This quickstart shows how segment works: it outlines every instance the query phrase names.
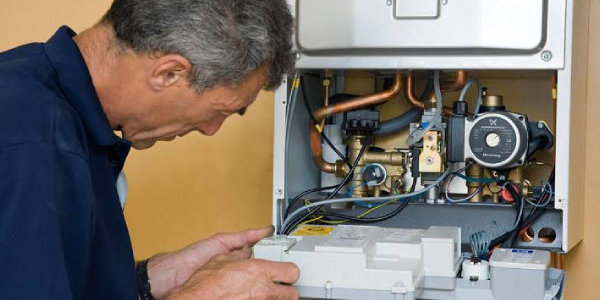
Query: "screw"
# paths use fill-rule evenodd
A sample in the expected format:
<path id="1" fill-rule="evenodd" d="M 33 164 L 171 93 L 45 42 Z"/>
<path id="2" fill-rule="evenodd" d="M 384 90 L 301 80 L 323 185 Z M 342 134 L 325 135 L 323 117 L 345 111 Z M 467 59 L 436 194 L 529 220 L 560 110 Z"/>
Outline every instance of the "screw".
<path id="1" fill-rule="evenodd" d="M 544 126 L 543 122 L 538 122 L 537 126 L 539 130 L 540 129 L 543 129 L 544 127 Z"/>
<path id="2" fill-rule="evenodd" d="M 542 60 L 546 61 L 550 61 L 551 60 L 553 56 L 551 52 L 549 51 L 543 51 L 541 54 L 541 56 Z"/>
<path id="3" fill-rule="evenodd" d="M 448 0 L 442 0 L 441 4 L 442 2 L 442 5 L 447 5 L 448 4 Z"/>
<path id="4" fill-rule="evenodd" d="M 276 191 L 277 195 L 282 195 L 283 194 L 283 190 L 281 189 L 277 189 Z"/>
<path id="5" fill-rule="evenodd" d="M 390 6 L 394 3 L 393 2 L 392 0 L 387 0 L 387 5 Z"/>
<path id="6" fill-rule="evenodd" d="M 296 54 L 296 58 L 298 61 L 301 57 L 301 55 L 298 51 Z"/>
<path id="7" fill-rule="evenodd" d="M 428 165 L 432 165 L 434 161 L 434 159 L 430 157 L 428 157 L 426 158 L 426 162 Z"/>

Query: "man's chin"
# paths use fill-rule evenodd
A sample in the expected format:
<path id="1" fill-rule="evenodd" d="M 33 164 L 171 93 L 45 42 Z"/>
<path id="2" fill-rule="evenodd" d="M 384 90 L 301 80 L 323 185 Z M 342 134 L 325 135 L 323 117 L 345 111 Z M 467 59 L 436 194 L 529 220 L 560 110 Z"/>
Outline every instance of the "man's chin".
<path id="1" fill-rule="evenodd" d="M 154 146 L 156 142 L 157 141 L 140 141 L 138 142 L 132 142 L 132 147 L 137 150 L 143 150 L 148 149 Z"/>

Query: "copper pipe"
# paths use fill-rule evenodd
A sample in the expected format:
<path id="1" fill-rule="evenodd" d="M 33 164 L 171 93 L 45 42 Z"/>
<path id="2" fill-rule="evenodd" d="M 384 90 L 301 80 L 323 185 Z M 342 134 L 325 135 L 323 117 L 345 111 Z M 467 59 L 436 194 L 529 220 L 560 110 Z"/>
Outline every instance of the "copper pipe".
<path id="1" fill-rule="evenodd" d="M 412 106 L 422 110 L 425 108 L 424 102 L 423 102 L 415 95 L 414 90 L 415 89 L 414 78 L 411 73 L 411 75 L 407 76 L 405 80 L 405 97 L 409 103 Z M 463 88 L 466 83 L 466 71 L 457 71 L 457 74 L 455 80 L 451 82 L 446 82 L 442 83 L 441 88 L 441 92 L 448 92 L 457 91 Z M 443 110 L 445 114 L 452 115 L 453 113 L 451 107 L 444 106 Z"/>
<path id="2" fill-rule="evenodd" d="M 414 91 L 414 79 L 411 73 L 405 79 L 405 97 L 409 103 L 412 106 L 422 110 L 424 109 L 424 102 L 422 102 L 419 98 L 415 96 Z"/>
<path id="3" fill-rule="evenodd" d="M 441 91 L 444 92 L 452 92 L 459 91 L 463 89 L 466 83 L 466 71 L 457 71 L 456 74 L 455 80 L 451 82 L 445 82 L 441 84 Z"/>
<path id="4" fill-rule="evenodd" d="M 312 123 L 310 126 L 310 144 L 313 160 L 317 167 L 322 171 L 328 173 L 336 173 L 336 164 L 327 162 L 323 159 L 320 133 Z"/>
<path id="5" fill-rule="evenodd" d="M 321 108 L 315 111 L 314 115 L 317 123 L 321 123 L 326 117 L 337 114 L 373 105 L 381 104 L 396 96 L 401 91 L 402 82 L 400 73 L 396 73 L 394 76 L 394 84 L 390 89 L 374 94 L 362 96 L 346 101 Z M 316 126 L 311 121 L 310 128 L 310 136 L 311 150 L 314 162 L 323 172 L 330 173 L 336 173 L 336 164 L 327 162 L 323 159 L 320 133 Z"/>

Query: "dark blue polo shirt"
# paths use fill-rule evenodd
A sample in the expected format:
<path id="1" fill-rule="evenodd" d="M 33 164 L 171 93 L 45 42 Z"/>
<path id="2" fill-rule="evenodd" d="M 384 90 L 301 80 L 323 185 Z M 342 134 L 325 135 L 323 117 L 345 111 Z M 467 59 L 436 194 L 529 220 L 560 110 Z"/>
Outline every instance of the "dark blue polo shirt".
<path id="1" fill-rule="evenodd" d="M 129 236 L 115 184 L 131 145 L 115 135 L 101 106 L 83 57 L 72 38 L 76 33 L 63 26 L 47 43 L 29 44 L 0 54 L 0 299 L 96 299 L 100 300 L 137 299 L 134 260 Z"/>

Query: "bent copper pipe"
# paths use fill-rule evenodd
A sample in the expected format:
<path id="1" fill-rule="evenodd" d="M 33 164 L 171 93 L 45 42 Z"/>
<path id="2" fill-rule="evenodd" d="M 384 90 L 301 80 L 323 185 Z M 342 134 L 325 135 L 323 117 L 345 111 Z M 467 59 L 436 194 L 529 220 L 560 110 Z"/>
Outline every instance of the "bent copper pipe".
<path id="1" fill-rule="evenodd" d="M 441 88 L 442 92 L 452 92 L 459 91 L 465 87 L 467 75 L 466 77 L 466 71 L 457 71 L 455 80 L 451 82 L 446 82 L 442 83 Z"/>
<path id="2" fill-rule="evenodd" d="M 414 82 L 414 78 L 411 74 L 405 78 L 405 97 L 409 103 L 412 106 L 422 110 L 424 109 L 424 103 L 415 95 L 414 90 L 415 86 Z M 441 88 L 442 92 L 451 92 L 461 90 L 464 86 L 466 82 L 466 71 L 457 71 L 457 74 L 455 80 L 451 82 L 446 82 L 442 84 Z M 444 113 L 452 115 L 452 108 L 450 107 L 444 106 Z"/>
<path id="3" fill-rule="evenodd" d="M 394 75 L 394 82 L 392 87 L 388 90 L 369 95 L 362 96 L 346 101 L 342 102 L 318 109 L 314 113 L 315 118 L 317 123 L 321 123 L 326 117 L 337 114 L 373 105 L 381 104 L 398 95 L 401 89 L 402 83 L 400 72 Z M 336 164 L 325 161 L 322 156 L 321 133 L 311 121 L 310 128 L 310 145 L 314 163 L 324 172 L 329 173 L 336 173 Z"/>

